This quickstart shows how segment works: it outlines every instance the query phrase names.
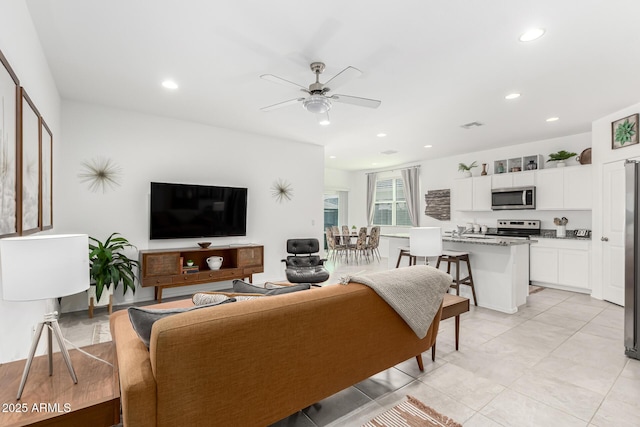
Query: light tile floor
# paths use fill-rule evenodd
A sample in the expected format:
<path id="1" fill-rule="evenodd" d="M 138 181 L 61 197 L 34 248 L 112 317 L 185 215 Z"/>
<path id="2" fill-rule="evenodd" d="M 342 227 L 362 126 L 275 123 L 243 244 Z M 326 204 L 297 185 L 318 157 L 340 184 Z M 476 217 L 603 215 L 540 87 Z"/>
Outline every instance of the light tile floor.
<path id="1" fill-rule="evenodd" d="M 623 311 L 621 307 L 580 294 L 549 289 L 528 296 L 527 302 L 516 314 L 510 315 L 471 306 L 471 311 L 462 315 L 460 351 L 454 351 L 454 319 L 443 320 L 439 329 L 436 361 L 432 363 L 430 351 L 424 353 L 425 372 L 420 372 L 413 358 L 338 393 L 273 425 L 276 426 L 358 426 L 400 402 L 408 395 L 412 395 L 433 408 L 467 426 L 579 426 L 602 427 L 640 426 L 640 361 L 624 357 L 623 336 Z M 86 312 L 66 313 L 61 316 L 60 322 L 64 335 L 78 346 L 92 344 L 97 325 L 108 325 L 108 316 L 105 309 L 98 309 L 94 319 L 88 319 Z M 343 275 L 386 269 L 387 259 L 382 259 L 381 263 L 361 264 L 328 263 L 333 284 Z"/>

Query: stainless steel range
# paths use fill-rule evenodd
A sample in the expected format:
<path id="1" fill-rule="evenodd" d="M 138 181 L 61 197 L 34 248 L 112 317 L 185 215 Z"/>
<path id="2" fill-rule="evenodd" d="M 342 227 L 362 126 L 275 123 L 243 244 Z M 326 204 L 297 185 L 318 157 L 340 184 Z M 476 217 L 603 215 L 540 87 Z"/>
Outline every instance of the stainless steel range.
<path id="1" fill-rule="evenodd" d="M 530 235 L 540 235 L 541 225 L 540 220 L 506 220 L 502 219 L 497 221 L 497 231 L 494 233 L 485 233 L 488 235 L 506 237 L 529 238 Z"/>

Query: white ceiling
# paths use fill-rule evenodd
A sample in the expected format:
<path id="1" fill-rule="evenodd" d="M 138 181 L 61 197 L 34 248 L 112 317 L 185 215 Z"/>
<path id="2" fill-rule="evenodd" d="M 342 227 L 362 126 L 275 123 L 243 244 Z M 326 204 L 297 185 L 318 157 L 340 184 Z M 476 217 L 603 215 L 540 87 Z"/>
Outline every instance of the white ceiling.
<path id="1" fill-rule="evenodd" d="M 325 146 L 326 167 L 349 170 L 377 168 L 590 131 L 593 120 L 640 101 L 640 0 L 424 0 L 420 1 L 324 0 L 216 1 L 194 0 L 26 0 L 61 96 L 63 97 Z M 308 63 L 321 60 L 328 65 L 321 81 L 325 81 L 350 64 L 363 71 L 363 76 L 342 86 L 338 93 L 383 100 L 378 110 L 333 103 L 330 127 L 318 126 L 315 116 L 298 105 L 266 113 L 259 108 L 300 96 L 302 92 L 258 78 L 263 74 L 274 74 L 306 86 L 314 81 Z M 545 27 L 546 35 L 527 44 L 517 41 L 521 33 L 532 27 Z M 181 86 L 172 93 L 159 85 L 169 77 Z M 486 125 L 465 131 L 460 125 L 475 121 Z M 523 94 L 518 100 L 506 101 L 503 97 L 512 91 Z M 551 116 L 560 117 L 559 122 L 545 122 Z M 396 150 L 397 154 L 383 155 L 385 150 Z M 380 131 L 389 134 L 384 138 L 375 137 Z"/>

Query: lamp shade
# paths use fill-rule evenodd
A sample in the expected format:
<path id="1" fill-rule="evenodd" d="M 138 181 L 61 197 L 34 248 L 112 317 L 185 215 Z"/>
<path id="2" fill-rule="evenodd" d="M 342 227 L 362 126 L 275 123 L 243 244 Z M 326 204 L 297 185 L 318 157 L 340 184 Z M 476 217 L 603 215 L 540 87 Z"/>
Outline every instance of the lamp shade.
<path id="1" fill-rule="evenodd" d="M 70 234 L 66 235 L 49 235 L 20 237 L 0 239 L 0 276 L 2 281 L 3 299 L 11 301 L 27 301 L 57 298 L 81 292 L 89 288 L 88 236 L 84 234 Z"/>
<path id="2" fill-rule="evenodd" d="M 410 254 L 413 256 L 430 257 L 441 256 L 443 248 L 442 243 L 441 227 L 415 227 L 410 230 Z"/>

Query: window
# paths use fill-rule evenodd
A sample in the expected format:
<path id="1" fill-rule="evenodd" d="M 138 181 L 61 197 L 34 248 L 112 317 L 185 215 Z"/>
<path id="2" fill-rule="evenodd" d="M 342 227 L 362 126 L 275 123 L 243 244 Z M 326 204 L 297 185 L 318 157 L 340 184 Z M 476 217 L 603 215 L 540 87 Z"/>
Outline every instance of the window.
<path id="1" fill-rule="evenodd" d="M 374 216 L 373 223 L 376 225 L 386 225 L 411 226 L 411 222 L 409 216 L 404 191 L 403 180 L 398 177 L 378 180 L 376 184 L 376 192 L 374 208 Z"/>

